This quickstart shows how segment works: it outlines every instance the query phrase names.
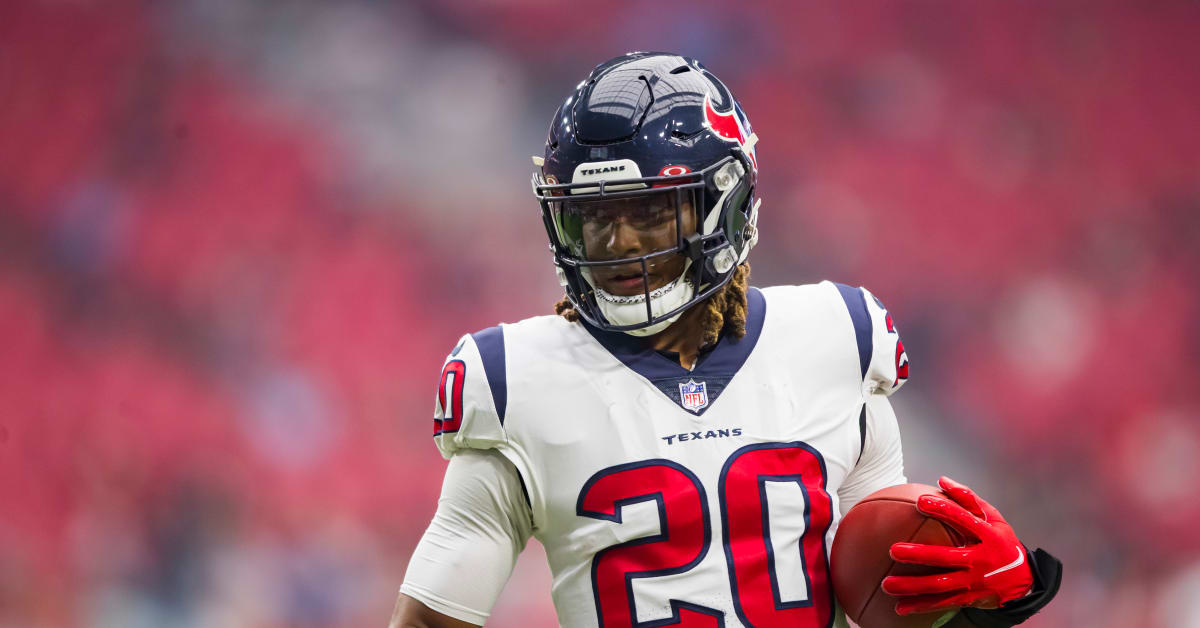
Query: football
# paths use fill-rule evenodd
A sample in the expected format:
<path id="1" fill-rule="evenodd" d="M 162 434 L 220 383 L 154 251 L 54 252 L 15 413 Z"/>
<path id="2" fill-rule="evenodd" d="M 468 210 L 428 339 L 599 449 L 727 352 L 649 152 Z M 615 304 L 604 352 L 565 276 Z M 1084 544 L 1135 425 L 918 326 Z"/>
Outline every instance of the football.
<path id="1" fill-rule="evenodd" d="M 835 594 L 846 615 L 862 628 L 930 628 L 945 612 L 938 612 L 901 616 L 895 613 L 896 598 L 881 591 L 881 581 L 888 575 L 918 575 L 940 573 L 941 569 L 893 562 L 889 554 L 890 545 L 899 542 L 962 546 L 966 541 L 958 532 L 923 514 L 916 507 L 917 498 L 926 494 L 943 494 L 937 487 L 921 484 L 905 484 L 886 488 L 871 494 L 853 507 L 843 518 L 836 533 L 831 552 L 831 568 Z"/>

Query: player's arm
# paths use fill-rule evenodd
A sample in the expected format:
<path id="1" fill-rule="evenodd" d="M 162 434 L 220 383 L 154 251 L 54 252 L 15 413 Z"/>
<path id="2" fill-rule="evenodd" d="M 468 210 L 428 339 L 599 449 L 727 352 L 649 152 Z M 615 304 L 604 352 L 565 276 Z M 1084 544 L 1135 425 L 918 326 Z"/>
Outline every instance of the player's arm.
<path id="1" fill-rule="evenodd" d="M 943 477 L 941 486 L 948 498 L 924 497 L 917 503 L 921 511 L 957 529 L 964 536 L 981 541 L 961 549 L 900 543 L 892 547 L 892 558 L 898 561 L 953 569 L 950 573 L 931 576 L 891 577 L 884 580 L 883 589 L 901 599 L 896 609 L 903 614 L 964 607 L 946 626 L 957 627 L 1004 628 L 1021 623 L 1049 603 L 1058 591 L 1062 563 L 1043 550 L 1029 551 L 1018 539 L 999 512 L 964 486 Z M 855 327 L 864 372 L 865 402 L 863 413 L 864 441 L 861 457 L 838 493 L 843 513 L 873 491 L 904 482 L 898 423 L 887 398 L 908 380 L 909 361 L 895 321 L 880 301 L 866 290 L 838 286 Z"/>
<path id="2" fill-rule="evenodd" d="M 392 619 L 391 627 L 414 626 L 458 628 L 483 624 L 510 575 L 517 558 L 532 533 L 532 519 L 519 474 L 510 462 L 497 451 L 463 449 L 453 455 L 448 466 L 437 511 L 411 558 Z"/>
<path id="3" fill-rule="evenodd" d="M 475 628 L 476 624 L 471 623 L 434 611 L 419 601 L 405 594 L 401 593 L 398 597 L 389 628 Z"/>

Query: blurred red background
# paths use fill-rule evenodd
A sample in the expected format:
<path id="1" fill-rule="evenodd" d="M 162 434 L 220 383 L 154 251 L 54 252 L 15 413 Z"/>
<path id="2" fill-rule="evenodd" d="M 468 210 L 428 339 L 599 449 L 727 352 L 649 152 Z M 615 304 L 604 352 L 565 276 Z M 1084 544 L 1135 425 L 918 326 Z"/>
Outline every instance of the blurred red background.
<path id="1" fill-rule="evenodd" d="M 411 551 L 434 509 L 444 463 L 427 437 L 438 366 L 462 332 L 549 312 L 558 292 L 528 178 L 553 108 L 594 63 L 632 49 L 673 50 L 701 59 L 736 92 L 759 134 L 764 235 L 752 259 L 755 285 L 833 280 L 867 286 L 887 303 L 904 333 L 914 378 L 897 398 L 910 480 L 930 482 L 944 472 L 973 485 L 1000 507 L 1028 544 L 1047 547 L 1067 563 L 1063 593 L 1030 627 L 1200 626 L 1200 400 L 1200 279 L 1200 72 L 1200 5 L 1194 2 L 741 4 L 607 2 L 582 25 L 577 9 L 552 2 L 14 2 L 0 8 L 0 611 L 0 624 L 19 626 L 384 626 Z M 532 543 L 490 626 L 552 625 L 548 572 Z"/>

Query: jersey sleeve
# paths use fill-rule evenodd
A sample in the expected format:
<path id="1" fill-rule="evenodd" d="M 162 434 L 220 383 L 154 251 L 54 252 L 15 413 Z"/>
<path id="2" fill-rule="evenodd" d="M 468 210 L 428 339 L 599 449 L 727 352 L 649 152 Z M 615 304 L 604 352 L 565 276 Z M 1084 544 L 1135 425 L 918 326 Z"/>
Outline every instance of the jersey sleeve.
<path id="1" fill-rule="evenodd" d="M 886 395 L 872 394 L 866 398 L 863 414 L 864 425 L 863 446 L 861 455 L 838 491 L 840 509 L 843 514 L 864 498 L 877 490 L 907 482 L 904 472 L 900 433 L 895 413 Z"/>
<path id="2" fill-rule="evenodd" d="M 416 599 L 434 611 L 477 625 L 483 625 L 513 570 L 516 560 L 532 533 L 532 522 L 516 468 L 498 452 L 465 449 L 454 454 L 448 466 L 437 511 L 412 556 L 400 592 Z"/>
<path id="3" fill-rule="evenodd" d="M 507 401 L 506 369 L 502 326 L 498 326 L 463 336 L 445 360 L 439 379 L 435 404 L 433 425 L 435 442 L 442 455 L 448 459 L 461 449 L 491 449 L 506 443 L 506 435 L 503 425 Z"/>

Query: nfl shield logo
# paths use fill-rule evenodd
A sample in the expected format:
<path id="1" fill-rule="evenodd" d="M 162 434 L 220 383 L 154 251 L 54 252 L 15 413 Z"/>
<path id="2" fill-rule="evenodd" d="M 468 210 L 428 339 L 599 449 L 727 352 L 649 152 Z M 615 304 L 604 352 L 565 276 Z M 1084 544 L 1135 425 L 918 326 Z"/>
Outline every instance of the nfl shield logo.
<path id="1" fill-rule="evenodd" d="M 697 383 L 693 380 L 689 380 L 688 382 L 679 384 L 681 403 L 684 408 L 693 412 L 697 412 L 708 405 L 708 398 L 705 381 Z"/>

